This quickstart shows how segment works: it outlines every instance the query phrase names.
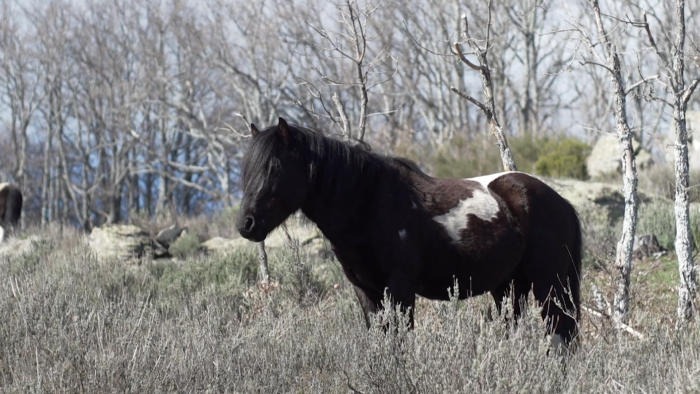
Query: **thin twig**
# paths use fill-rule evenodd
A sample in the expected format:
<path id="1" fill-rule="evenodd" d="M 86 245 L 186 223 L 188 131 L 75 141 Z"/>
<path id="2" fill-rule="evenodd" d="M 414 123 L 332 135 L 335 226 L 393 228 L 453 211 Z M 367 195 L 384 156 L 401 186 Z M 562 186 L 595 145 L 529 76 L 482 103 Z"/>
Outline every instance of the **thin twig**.
<path id="1" fill-rule="evenodd" d="M 466 64 L 471 68 L 476 71 L 481 71 L 482 67 L 476 65 L 466 58 L 461 49 L 461 47 L 459 43 L 454 43 L 454 47 L 458 56 L 462 62 Z"/>
<path id="2" fill-rule="evenodd" d="M 635 337 L 640 340 L 644 340 L 646 338 L 643 334 L 624 323 L 617 321 L 613 319 L 607 314 L 590 307 L 581 304 L 581 309 L 591 315 L 612 320 L 616 328 L 621 329 L 627 332 Z"/>
<path id="3" fill-rule="evenodd" d="M 489 111 L 485 104 L 470 96 L 465 93 L 461 92 L 460 90 L 453 86 L 450 86 L 450 90 L 458 95 L 463 98 L 466 99 L 479 107 L 482 111 L 489 112 Z"/>

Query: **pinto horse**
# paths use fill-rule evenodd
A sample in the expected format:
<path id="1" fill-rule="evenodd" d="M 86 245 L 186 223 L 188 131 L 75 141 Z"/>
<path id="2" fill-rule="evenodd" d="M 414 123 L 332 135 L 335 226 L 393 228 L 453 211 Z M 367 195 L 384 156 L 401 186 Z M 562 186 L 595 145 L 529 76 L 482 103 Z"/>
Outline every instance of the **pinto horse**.
<path id="1" fill-rule="evenodd" d="M 23 200 L 21 190 L 14 185 L 7 183 L 0 183 L 0 241 L 2 241 L 6 231 L 11 231 L 18 225 L 20 220 Z"/>
<path id="2" fill-rule="evenodd" d="M 416 294 L 430 299 L 449 300 L 448 290 L 456 280 L 469 288 L 460 297 L 491 293 L 500 312 L 504 297 L 512 296 L 515 317 L 520 315 L 524 300 L 532 289 L 554 343 L 570 343 L 577 334 L 577 322 L 580 317 L 581 228 L 577 213 L 569 203 L 546 184 L 534 177 L 521 172 L 508 172 L 461 180 L 431 178 L 408 159 L 378 155 L 311 130 L 290 124 L 280 117 L 278 125 L 260 131 L 251 124 L 252 140 L 242 162 L 242 184 L 244 192 L 237 220 L 238 232 L 250 241 L 259 242 L 297 210 L 315 223 L 329 241 L 348 279 L 354 287 L 368 325 L 372 314 L 380 310 L 385 290 L 393 303 L 405 308 L 412 327 Z"/>

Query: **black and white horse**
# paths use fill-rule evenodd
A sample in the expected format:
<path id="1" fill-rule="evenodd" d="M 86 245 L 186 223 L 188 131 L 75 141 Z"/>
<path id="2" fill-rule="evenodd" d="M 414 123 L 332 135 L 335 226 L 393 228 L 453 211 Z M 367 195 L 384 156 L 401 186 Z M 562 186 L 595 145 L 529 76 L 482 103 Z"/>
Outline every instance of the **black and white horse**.
<path id="1" fill-rule="evenodd" d="M 253 137 L 242 163 L 243 198 L 236 224 L 242 237 L 259 242 L 299 208 L 318 227 L 330 243 L 357 295 L 368 323 L 370 314 L 382 307 L 383 293 L 387 291 L 392 301 L 407 309 L 412 325 L 416 294 L 431 299 L 448 300 L 448 290 L 456 279 L 463 290 L 461 297 L 491 293 L 499 310 L 505 297 L 512 294 L 514 313 L 519 316 L 523 301 L 532 289 L 554 341 L 570 342 L 577 334 L 580 300 L 581 232 L 579 219 L 573 207 L 545 183 L 525 173 L 508 172 L 461 180 L 432 178 L 407 159 L 383 156 L 325 136 L 321 133 L 289 124 L 281 117 L 278 125 L 259 131 L 252 124 Z"/>

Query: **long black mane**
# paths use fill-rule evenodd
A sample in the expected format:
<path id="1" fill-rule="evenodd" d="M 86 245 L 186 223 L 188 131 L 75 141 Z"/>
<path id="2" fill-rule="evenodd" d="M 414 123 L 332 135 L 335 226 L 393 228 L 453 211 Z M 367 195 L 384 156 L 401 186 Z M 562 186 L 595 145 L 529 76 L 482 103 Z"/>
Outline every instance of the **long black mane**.
<path id="1" fill-rule="evenodd" d="M 323 195 L 335 200 L 358 192 L 362 188 L 369 187 L 380 172 L 401 167 L 407 170 L 427 177 L 412 160 L 373 153 L 369 145 L 365 143 L 352 144 L 324 134 L 319 131 L 289 123 L 293 148 L 309 162 L 311 168 L 309 181 L 321 186 Z M 243 188 L 255 176 L 267 174 L 274 165 L 274 156 L 285 143 L 282 136 L 277 133 L 277 126 L 272 126 L 263 130 L 254 139 L 242 164 Z"/>

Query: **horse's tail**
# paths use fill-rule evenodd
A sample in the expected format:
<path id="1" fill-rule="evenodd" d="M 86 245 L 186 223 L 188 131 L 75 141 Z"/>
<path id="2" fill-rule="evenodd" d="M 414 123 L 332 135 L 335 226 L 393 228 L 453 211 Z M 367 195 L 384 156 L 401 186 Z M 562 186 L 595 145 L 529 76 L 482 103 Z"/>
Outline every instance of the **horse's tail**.
<path id="1" fill-rule="evenodd" d="M 573 242 L 570 246 L 571 264 L 568 271 L 567 278 L 569 285 L 572 299 L 575 309 L 577 323 L 580 320 L 581 316 L 581 296 L 580 285 L 581 287 L 583 237 L 580 217 L 573 206 L 571 206 L 572 214 L 574 225 L 574 233 Z"/>

